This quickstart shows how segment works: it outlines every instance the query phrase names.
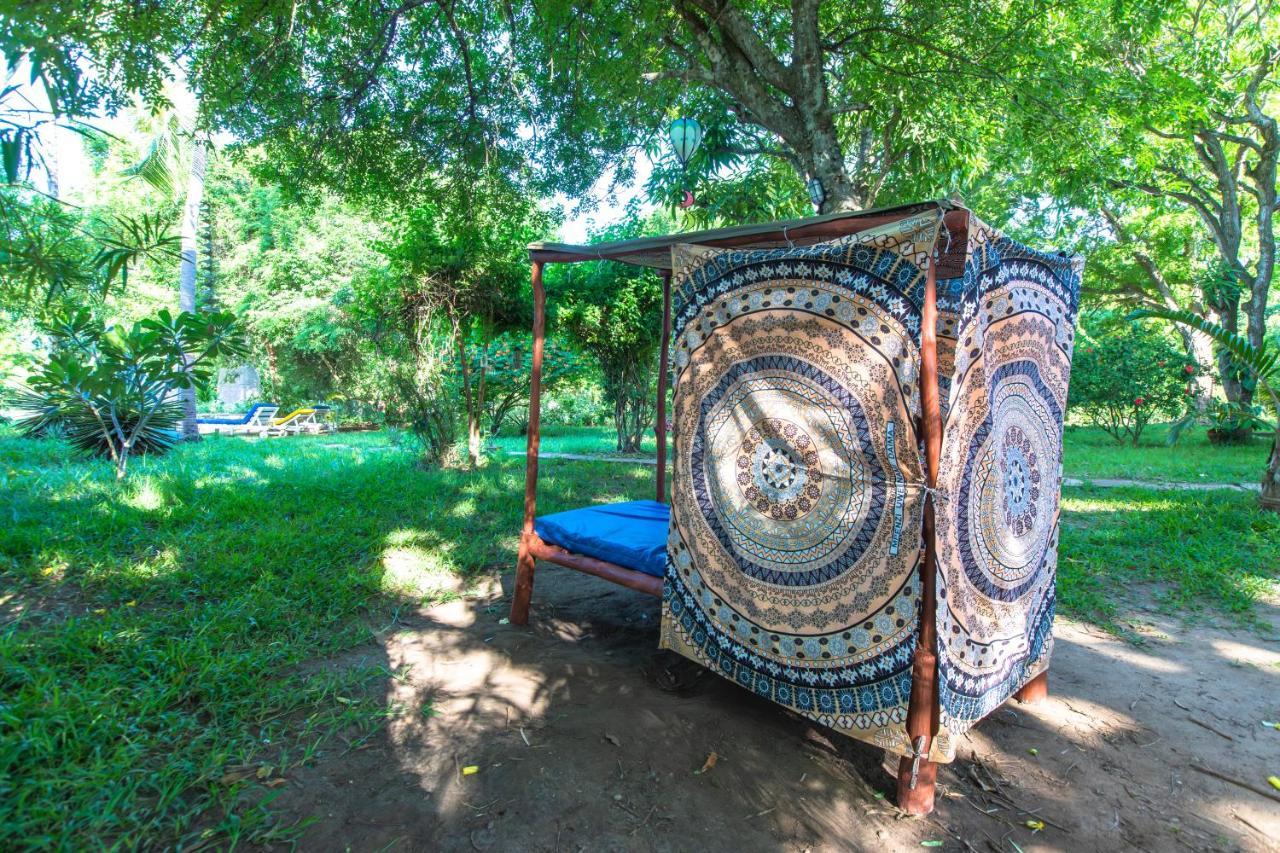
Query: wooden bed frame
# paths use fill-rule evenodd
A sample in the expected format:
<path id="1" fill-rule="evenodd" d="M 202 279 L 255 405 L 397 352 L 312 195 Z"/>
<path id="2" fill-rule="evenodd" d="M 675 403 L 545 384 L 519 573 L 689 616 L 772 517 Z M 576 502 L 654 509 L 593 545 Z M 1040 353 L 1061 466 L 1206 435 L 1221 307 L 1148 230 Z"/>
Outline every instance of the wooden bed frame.
<path id="1" fill-rule="evenodd" d="M 671 328 L 671 290 L 670 247 L 678 242 L 718 247 L 760 248 L 809 244 L 857 233 L 932 208 L 944 210 L 942 242 L 951 250 L 931 257 L 927 272 L 925 300 L 922 313 L 921 370 L 922 434 L 926 452 L 926 485 L 932 490 L 936 485 L 942 438 L 936 326 L 938 273 L 958 274 L 963 268 L 970 212 L 945 201 L 936 202 L 756 226 L 672 235 L 591 246 L 530 245 L 534 302 L 533 343 L 523 525 L 519 547 L 516 585 L 510 613 L 511 624 L 527 625 L 536 561 L 543 560 L 658 597 L 662 595 L 663 579 L 608 562 L 571 552 L 543 540 L 534 530 L 540 442 L 541 379 L 545 339 L 546 297 L 543 281 L 543 264 L 609 260 L 657 268 L 663 280 L 663 312 L 656 417 L 657 458 L 656 500 L 665 504 L 667 452 L 666 408 L 669 340 Z M 900 757 L 897 778 L 898 807 L 911 814 L 929 814 L 934 808 L 937 765 L 925 757 L 940 724 L 937 676 L 935 515 L 931 491 L 924 508 L 924 558 L 921 562 L 922 601 L 919 640 L 912 667 L 912 683 L 906 725 L 916 755 Z M 1048 671 L 1030 680 L 1014 696 L 1021 703 L 1039 702 L 1047 697 Z"/>

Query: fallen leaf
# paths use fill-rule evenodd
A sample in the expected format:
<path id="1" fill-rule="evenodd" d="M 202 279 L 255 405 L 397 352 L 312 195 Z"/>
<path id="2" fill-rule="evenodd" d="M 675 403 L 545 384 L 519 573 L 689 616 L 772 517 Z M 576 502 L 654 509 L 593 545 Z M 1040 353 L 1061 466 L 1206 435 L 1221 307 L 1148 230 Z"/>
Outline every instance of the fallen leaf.
<path id="1" fill-rule="evenodd" d="M 349 698 L 341 696 L 335 696 L 336 701 L 340 703 L 349 705 L 353 704 L 353 700 Z"/>
<path id="2" fill-rule="evenodd" d="M 266 779 L 272 774 L 273 768 L 269 765 L 262 765 L 257 769 L 256 773 L 257 779 Z"/>
<path id="3" fill-rule="evenodd" d="M 620 739 L 616 736 L 612 734 L 607 733 L 604 735 L 604 739 L 616 747 L 621 747 Z"/>
<path id="4" fill-rule="evenodd" d="M 282 777 L 278 777 L 268 780 L 264 784 L 270 788 L 276 788 L 285 785 L 287 780 Z"/>
<path id="5" fill-rule="evenodd" d="M 1045 823 L 1040 820 L 1030 819 L 1025 821 L 1025 826 L 1034 832 L 1038 832 L 1045 829 Z"/>
<path id="6" fill-rule="evenodd" d="M 696 771 L 696 775 L 704 774 L 712 769 L 717 764 L 718 756 L 715 751 L 710 752 L 700 770 Z"/>
<path id="7" fill-rule="evenodd" d="M 499 620 L 499 624 L 501 625 L 505 625 L 509 624 L 509 619 L 508 617 L 504 617 Z"/>
<path id="8" fill-rule="evenodd" d="M 1272 786 L 1278 790 L 1280 790 L 1280 776 L 1270 775 L 1267 780 Z"/>
<path id="9" fill-rule="evenodd" d="M 1032 756 L 1037 756 L 1038 754 L 1038 749 L 1033 747 L 1028 749 L 1028 753 Z"/>
<path id="10" fill-rule="evenodd" d="M 921 842 L 921 846 L 924 847 L 934 848 L 943 846 L 943 842 L 940 840 L 927 840 Z"/>
<path id="11" fill-rule="evenodd" d="M 463 776 L 476 775 L 479 771 L 479 767 L 474 765 L 467 766 L 463 766 L 461 771 Z"/>
<path id="12" fill-rule="evenodd" d="M 1261 722 L 1263 726 L 1272 728 L 1280 731 L 1280 722 L 1268 721 L 1265 720 Z"/>
<path id="13" fill-rule="evenodd" d="M 221 784 L 230 785 L 250 779 L 255 775 L 256 769 L 251 765 L 232 765 L 225 768 L 224 773 L 220 778 Z"/>

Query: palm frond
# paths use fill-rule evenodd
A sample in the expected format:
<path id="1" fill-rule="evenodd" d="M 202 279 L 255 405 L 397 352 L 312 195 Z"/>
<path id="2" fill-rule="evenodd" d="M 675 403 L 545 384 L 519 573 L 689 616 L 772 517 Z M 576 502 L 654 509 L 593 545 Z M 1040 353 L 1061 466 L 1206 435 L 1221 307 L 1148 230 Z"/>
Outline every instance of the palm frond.
<path id="1" fill-rule="evenodd" d="M 142 259 L 156 255 L 179 256 L 180 236 L 168 232 L 168 222 L 160 214 L 144 214 L 140 217 L 116 216 L 116 234 L 102 238 L 103 246 L 94 257 L 92 263 L 102 276 L 104 291 L 119 276 L 123 285 L 127 285 L 128 270 Z"/>
<path id="2" fill-rule="evenodd" d="M 130 177 L 138 177 L 155 188 L 167 198 L 175 197 L 181 184 L 182 139 L 176 121 L 164 121 L 160 130 L 152 138 L 142 159 L 123 170 L 123 174 Z"/>
<path id="3" fill-rule="evenodd" d="M 1269 346 L 1265 341 L 1260 347 L 1256 347 L 1242 336 L 1231 332 L 1220 325 L 1190 311 L 1155 308 L 1142 308 L 1130 314 L 1130 319 L 1142 319 L 1147 318 L 1162 319 L 1191 327 L 1201 331 L 1229 353 L 1236 363 L 1249 369 L 1258 379 L 1271 385 L 1280 384 L 1280 351 Z"/>

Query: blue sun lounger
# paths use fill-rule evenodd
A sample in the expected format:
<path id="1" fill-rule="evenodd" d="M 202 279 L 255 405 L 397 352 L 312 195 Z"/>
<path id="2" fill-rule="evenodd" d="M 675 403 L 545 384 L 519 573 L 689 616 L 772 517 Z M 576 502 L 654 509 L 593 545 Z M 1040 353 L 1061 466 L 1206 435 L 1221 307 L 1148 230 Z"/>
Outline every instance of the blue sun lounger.
<path id="1" fill-rule="evenodd" d="M 271 425 L 273 419 L 279 409 L 277 405 L 270 403 L 256 403 L 244 415 L 231 415 L 223 417 L 202 417 L 196 420 L 201 434 L 247 432 L 258 431 Z"/>

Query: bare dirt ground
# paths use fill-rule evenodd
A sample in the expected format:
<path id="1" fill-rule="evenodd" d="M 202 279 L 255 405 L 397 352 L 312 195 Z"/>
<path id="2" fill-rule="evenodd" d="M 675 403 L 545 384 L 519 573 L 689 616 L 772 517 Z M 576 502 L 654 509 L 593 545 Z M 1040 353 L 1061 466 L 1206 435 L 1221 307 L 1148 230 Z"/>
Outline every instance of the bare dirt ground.
<path id="1" fill-rule="evenodd" d="M 1146 629 L 1146 643 L 1138 646 L 1060 618 L 1048 702 L 1033 706 L 1007 705 L 971 732 L 956 763 L 940 769 L 938 811 L 926 819 L 904 817 L 893 805 L 892 763 L 880 751 L 831 733 L 710 674 L 674 691 L 662 674 L 669 659 L 655 652 L 659 606 L 654 599 L 557 567 L 540 565 L 529 627 L 500 624 L 508 605 L 503 589 L 419 612 L 371 645 L 325 666 L 384 665 L 397 674 L 383 685 L 393 715 L 385 729 L 348 749 L 336 743 L 307 768 L 293 771 L 274 806 L 286 823 L 314 817 L 299 846 L 308 850 L 539 851 L 880 851 L 934 849 L 975 851 L 1280 850 L 1280 799 L 1269 795 L 1268 775 L 1280 773 L 1280 732 L 1261 723 L 1280 718 L 1280 642 L 1249 632 L 1164 625 Z M 1264 620 L 1280 626 L 1280 608 L 1263 604 Z M 1200 771 L 1197 767 L 1222 774 L 1256 791 Z M 1029 819 L 1045 823 L 1042 831 L 1027 829 Z M 718 761 L 700 773 L 712 751 Z"/>

